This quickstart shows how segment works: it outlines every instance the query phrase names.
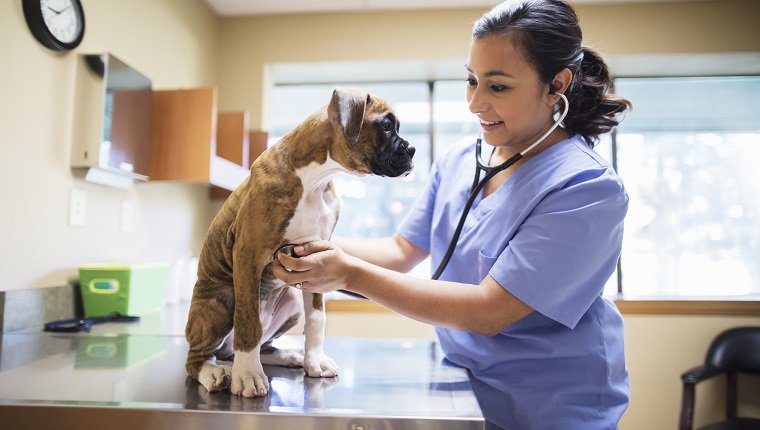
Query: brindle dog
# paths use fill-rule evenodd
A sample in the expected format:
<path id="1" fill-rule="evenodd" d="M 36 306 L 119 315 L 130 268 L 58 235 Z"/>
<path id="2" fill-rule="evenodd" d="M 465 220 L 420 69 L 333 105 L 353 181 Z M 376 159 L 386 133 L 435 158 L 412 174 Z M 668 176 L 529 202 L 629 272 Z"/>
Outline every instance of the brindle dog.
<path id="1" fill-rule="evenodd" d="M 212 222 L 206 237 L 199 260 L 198 280 L 194 289 L 186 330 L 189 349 L 186 365 L 187 372 L 209 391 L 219 391 L 229 387 L 232 394 L 250 397 L 267 395 L 270 383 L 261 364 L 303 366 L 309 377 L 332 377 L 337 375 L 339 366 L 323 352 L 325 315 L 322 295 L 297 291 L 272 276 L 271 267 L 272 256 L 283 244 L 297 244 L 330 238 L 338 217 L 339 200 L 333 188 L 332 175 L 341 172 L 357 175 L 375 175 L 395 177 L 407 174 L 413 169 L 414 148 L 398 135 L 399 122 L 389 104 L 381 98 L 358 89 L 336 88 L 328 105 L 316 111 L 252 163 L 250 175 L 228 198 Z M 271 342 L 297 324 L 305 312 L 305 351 L 277 350 Z M 232 366 L 216 362 L 217 358 L 224 360 L 234 359 Z"/>

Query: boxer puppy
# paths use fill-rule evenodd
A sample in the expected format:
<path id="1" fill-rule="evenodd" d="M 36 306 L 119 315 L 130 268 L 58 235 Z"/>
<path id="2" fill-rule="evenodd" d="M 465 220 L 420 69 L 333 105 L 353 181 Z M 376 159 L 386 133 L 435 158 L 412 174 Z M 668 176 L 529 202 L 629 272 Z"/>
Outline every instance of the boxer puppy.
<path id="1" fill-rule="evenodd" d="M 250 175 L 226 200 L 210 226 L 199 259 L 198 281 L 195 285 L 186 326 L 186 338 L 189 344 L 186 371 L 210 392 L 229 388 L 232 394 L 248 397 L 265 396 L 270 388 L 261 364 L 303 367 L 309 377 L 335 377 L 339 367 L 323 351 L 325 315 L 322 295 L 303 292 L 287 286 L 272 275 L 271 264 L 274 254 L 284 245 L 329 239 L 338 219 L 339 203 L 331 178 L 337 173 L 394 177 L 408 174 L 412 169 L 415 149 L 397 134 L 399 123 L 388 103 L 382 99 L 358 89 L 336 88 L 328 105 L 318 110 L 258 157 L 251 167 Z M 296 325 L 305 313 L 305 346 L 303 352 L 275 349 L 271 341 Z M 216 362 L 233 359 L 232 366 Z"/>

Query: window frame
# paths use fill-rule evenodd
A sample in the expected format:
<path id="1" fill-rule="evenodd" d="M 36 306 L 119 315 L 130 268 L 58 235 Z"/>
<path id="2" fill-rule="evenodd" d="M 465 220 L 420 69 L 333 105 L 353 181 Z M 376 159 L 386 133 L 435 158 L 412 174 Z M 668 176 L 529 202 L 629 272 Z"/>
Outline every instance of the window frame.
<path id="1" fill-rule="evenodd" d="M 628 315 L 709 315 L 732 316 L 760 316 L 760 297 L 756 296 L 723 298 L 717 297 L 699 297 L 679 296 L 675 297 L 657 296 L 644 297 L 638 296 L 626 296 L 624 289 L 624 276 L 622 268 L 622 259 L 626 257 L 621 252 L 616 271 L 617 294 L 604 296 L 614 301 L 621 313 Z M 327 310 L 334 312 L 392 312 L 387 309 L 372 302 L 349 298 L 345 299 L 334 298 L 328 301 Z M 436 159 L 435 149 L 434 92 L 436 83 L 443 81 L 456 81 L 456 79 L 410 79 L 405 82 L 418 82 L 427 84 L 430 117 L 428 129 L 431 164 Z M 611 162 L 613 169 L 618 170 L 618 143 L 617 128 L 610 133 L 611 145 Z M 617 79 L 654 78 L 691 78 L 696 76 L 644 76 L 624 75 L 613 78 L 613 89 Z M 752 74 L 734 74 L 730 75 L 706 75 L 697 77 L 708 77 L 759 76 Z M 356 85 L 398 82 L 394 80 L 388 81 L 374 80 L 370 82 L 356 82 Z M 278 84 L 279 85 L 306 85 L 319 84 L 315 82 L 305 82 L 300 84 L 296 83 Z"/>
<path id="2" fill-rule="evenodd" d="M 755 295 L 723 298 L 716 296 L 695 297 L 691 296 L 626 296 L 623 286 L 623 278 L 622 261 L 625 256 L 622 250 L 616 267 L 617 286 L 617 295 L 610 295 L 606 296 L 614 301 L 622 314 L 677 315 L 709 315 L 732 316 L 760 316 L 760 296 Z M 612 78 L 611 88 L 614 93 L 616 84 L 619 79 L 700 78 L 722 78 L 745 77 L 760 78 L 760 74 L 748 73 L 728 73 L 726 74 L 699 74 L 689 75 L 681 74 L 631 75 L 618 75 Z M 610 134 L 612 159 L 610 161 L 614 169 L 618 172 L 618 131 L 615 127 Z"/>
<path id="3" fill-rule="evenodd" d="M 710 300 L 664 299 L 660 298 L 648 299 L 633 298 L 635 299 L 611 298 L 622 315 L 693 315 L 716 316 L 752 316 L 757 317 L 760 313 L 760 300 Z M 362 313 L 392 313 L 394 312 L 372 301 L 348 298 L 346 299 L 331 299 L 326 302 L 326 308 L 328 312 Z"/>

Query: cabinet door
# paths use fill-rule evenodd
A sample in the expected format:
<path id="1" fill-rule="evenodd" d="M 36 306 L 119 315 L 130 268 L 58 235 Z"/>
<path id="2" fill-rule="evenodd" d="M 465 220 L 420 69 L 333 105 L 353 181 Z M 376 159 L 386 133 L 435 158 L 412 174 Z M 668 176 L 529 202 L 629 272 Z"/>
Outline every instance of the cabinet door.
<path id="1" fill-rule="evenodd" d="M 247 168 L 250 166 L 249 153 L 249 122 L 248 113 L 243 111 L 232 111 L 228 112 L 220 112 L 218 116 L 217 133 L 217 147 L 216 154 L 221 157 L 243 167 Z"/>
<path id="2" fill-rule="evenodd" d="M 153 114 L 151 140 L 150 175 L 151 180 L 209 181 L 212 158 L 215 154 L 215 146 L 217 115 L 216 88 L 197 88 L 195 89 L 169 90 L 153 91 Z"/>
<path id="3" fill-rule="evenodd" d="M 249 152 L 250 162 L 251 163 L 265 150 L 267 149 L 268 141 L 268 133 L 264 131 L 255 130 L 250 132 L 249 136 L 250 146 Z"/>

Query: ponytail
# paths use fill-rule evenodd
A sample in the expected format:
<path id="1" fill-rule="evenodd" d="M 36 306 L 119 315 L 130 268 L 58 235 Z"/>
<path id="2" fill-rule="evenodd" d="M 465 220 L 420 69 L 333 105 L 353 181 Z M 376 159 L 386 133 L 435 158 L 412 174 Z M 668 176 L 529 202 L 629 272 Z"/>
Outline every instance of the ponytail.
<path id="1" fill-rule="evenodd" d="M 632 107 L 628 100 L 609 94 L 612 83 L 607 66 L 601 56 L 593 49 L 586 47 L 582 47 L 583 58 L 574 73 L 573 82 L 566 92 L 570 105 L 568 114 L 564 121 L 564 126 L 569 132 L 580 134 L 589 146 L 594 146 L 598 141 L 598 136 L 609 132 L 620 123 L 619 116 Z"/>

